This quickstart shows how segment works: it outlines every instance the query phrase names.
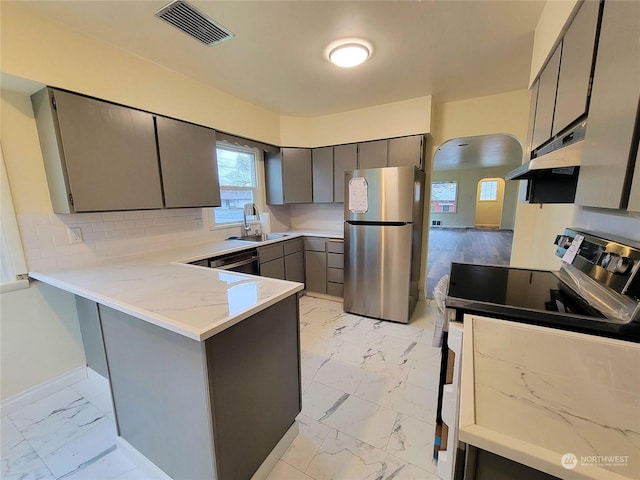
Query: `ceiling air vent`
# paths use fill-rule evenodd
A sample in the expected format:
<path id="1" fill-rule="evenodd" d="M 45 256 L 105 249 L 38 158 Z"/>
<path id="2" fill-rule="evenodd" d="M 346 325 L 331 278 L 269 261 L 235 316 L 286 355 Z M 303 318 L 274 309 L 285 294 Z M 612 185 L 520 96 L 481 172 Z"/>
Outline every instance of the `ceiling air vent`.
<path id="1" fill-rule="evenodd" d="M 212 46 L 234 37 L 234 34 L 206 16 L 187 2 L 180 0 L 175 0 L 157 11 L 155 15 L 170 24 L 202 43 L 209 46 Z"/>

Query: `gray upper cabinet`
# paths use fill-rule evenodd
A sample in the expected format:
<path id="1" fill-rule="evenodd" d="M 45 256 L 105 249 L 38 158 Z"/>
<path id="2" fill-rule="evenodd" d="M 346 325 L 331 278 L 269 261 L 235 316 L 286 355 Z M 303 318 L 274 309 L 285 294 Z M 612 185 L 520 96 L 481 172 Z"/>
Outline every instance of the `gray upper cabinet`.
<path id="1" fill-rule="evenodd" d="M 632 182 L 628 207 L 628 211 L 639 212 L 640 214 L 640 145 L 638 145 L 637 150 L 634 173 L 633 177 Z"/>
<path id="2" fill-rule="evenodd" d="M 388 160 L 388 141 L 386 140 L 381 140 L 359 143 L 358 146 L 358 168 L 361 169 L 386 167 Z"/>
<path id="3" fill-rule="evenodd" d="M 274 153 L 267 152 L 265 157 L 266 195 L 268 204 L 285 204 L 312 203 L 312 167 L 311 150 L 307 148 L 282 148 L 280 152 Z"/>
<path id="4" fill-rule="evenodd" d="M 538 93 L 538 87 L 539 83 L 536 79 L 536 81 L 532 86 L 530 90 L 530 98 L 529 117 L 526 141 L 524 156 L 524 159 L 528 161 L 531 159 L 531 155 L 533 138 L 533 131 L 535 122 L 536 108 Z"/>
<path id="5" fill-rule="evenodd" d="M 559 45 L 542 72 L 539 79 L 535 119 L 532 138 L 532 148 L 534 149 L 551 138 L 554 109 L 556 97 L 561 50 L 561 45 Z"/>
<path id="6" fill-rule="evenodd" d="M 346 144 L 333 147 L 334 151 L 334 181 L 333 185 L 334 191 L 334 202 L 344 202 L 344 173 L 347 171 L 351 171 L 357 169 L 357 144 Z"/>
<path id="7" fill-rule="evenodd" d="M 65 213 L 162 208 L 163 201 L 157 153 L 153 116 L 148 113 L 71 93 L 48 88 L 33 95 L 32 99 L 54 212 Z"/>
<path id="8" fill-rule="evenodd" d="M 561 59 L 552 132 L 553 137 L 586 113 L 589 88 L 593 62 L 593 56 L 600 5 L 598 1 L 588 1 L 583 3 L 563 38 Z"/>
<path id="9" fill-rule="evenodd" d="M 388 142 L 388 166 L 392 167 L 401 166 L 415 166 L 422 169 L 424 146 L 424 135 L 415 135 L 413 136 L 403 137 L 390 139 Z"/>
<path id="10" fill-rule="evenodd" d="M 576 194 L 576 203 L 585 206 L 619 209 L 627 206 L 634 165 L 636 172 L 640 166 L 636 164 L 635 148 L 638 143 L 635 134 L 640 94 L 640 44 L 637 39 L 640 28 L 640 2 L 627 2 L 607 1 L 604 7 L 589 110 L 589 122 L 586 133 L 582 160 Z M 636 182 L 633 186 L 637 191 L 638 186 Z M 637 208 L 634 199 L 632 208 Z"/>
<path id="11" fill-rule="evenodd" d="M 334 200 L 334 192 L 333 184 L 334 180 L 333 147 L 328 147 L 316 148 L 312 150 L 313 192 L 313 203 L 332 203 Z"/>
<path id="12" fill-rule="evenodd" d="M 216 155 L 216 132 L 212 129 L 164 117 L 156 117 L 156 121 L 158 140 L 158 150 L 160 159 L 166 207 L 201 207 L 220 206 L 220 195 Z"/>

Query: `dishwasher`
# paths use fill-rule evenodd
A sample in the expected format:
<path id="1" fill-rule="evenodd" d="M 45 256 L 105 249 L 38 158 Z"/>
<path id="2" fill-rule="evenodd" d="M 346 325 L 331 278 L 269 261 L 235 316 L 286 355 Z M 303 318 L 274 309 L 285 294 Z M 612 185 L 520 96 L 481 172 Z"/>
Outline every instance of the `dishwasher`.
<path id="1" fill-rule="evenodd" d="M 256 249 L 250 249 L 224 255 L 195 262 L 191 264 L 226 270 L 235 272 L 259 275 L 259 258 Z"/>

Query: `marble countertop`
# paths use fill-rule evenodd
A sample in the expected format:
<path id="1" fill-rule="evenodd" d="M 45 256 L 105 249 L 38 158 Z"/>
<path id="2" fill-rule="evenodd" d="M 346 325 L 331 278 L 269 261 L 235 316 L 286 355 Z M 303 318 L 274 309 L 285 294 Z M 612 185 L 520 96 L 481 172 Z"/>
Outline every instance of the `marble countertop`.
<path id="1" fill-rule="evenodd" d="M 190 265 L 186 263 L 274 243 L 305 235 L 332 238 L 342 238 L 342 232 L 322 230 L 296 230 L 279 239 L 256 243 L 237 240 L 228 240 L 197 245 L 185 246 L 141 256 L 123 258 L 116 262 L 59 271 L 33 271 L 29 273 L 30 277 L 115 309 L 194 340 L 202 341 L 256 313 L 303 289 L 304 284 Z"/>

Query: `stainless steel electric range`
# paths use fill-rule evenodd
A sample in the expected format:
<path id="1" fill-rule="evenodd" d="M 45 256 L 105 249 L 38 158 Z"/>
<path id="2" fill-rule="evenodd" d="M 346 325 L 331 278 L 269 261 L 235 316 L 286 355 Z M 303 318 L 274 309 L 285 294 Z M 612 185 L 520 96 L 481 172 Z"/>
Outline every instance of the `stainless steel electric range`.
<path id="1" fill-rule="evenodd" d="M 559 271 L 551 271 L 459 263 L 452 263 L 448 289 L 444 343 L 442 349 L 442 356 L 434 458 L 438 459 L 438 444 L 446 444 L 446 437 L 458 439 L 447 432 L 458 427 L 445 424 L 442 419 L 443 403 L 442 389 L 450 389 L 452 363 L 446 330 L 449 322 L 462 322 L 466 314 L 473 314 L 511 321 L 640 343 L 640 243 L 600 233 L 570 228 L 556 238 L 556 255 L 563 259 Z M 442 478 L 465 478 L 464 456 L 459 449 L 449 447 L 443 462 L 439 460 L 438 472 Z M 534 472 L 532 478 L 547 478 Z M 529 478 L 523 471 L 522 478 Z M 445 469 L 441 463 L 449 463 Z"/>

